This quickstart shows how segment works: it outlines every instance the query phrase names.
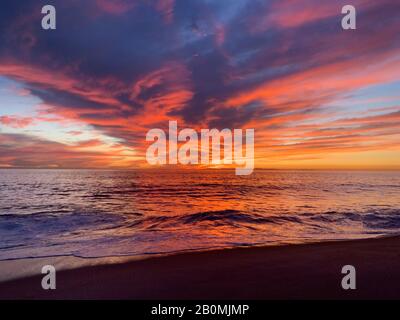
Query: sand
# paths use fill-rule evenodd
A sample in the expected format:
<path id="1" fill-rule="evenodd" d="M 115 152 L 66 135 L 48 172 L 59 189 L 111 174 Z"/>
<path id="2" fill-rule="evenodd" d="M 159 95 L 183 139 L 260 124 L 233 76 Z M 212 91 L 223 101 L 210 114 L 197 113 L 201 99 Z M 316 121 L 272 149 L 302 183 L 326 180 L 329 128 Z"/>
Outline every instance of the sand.
<path id="1" fill-rule="evenodd" d="M 41 287 L 41 275 L 18 279 L 0 283 L 0 299 L 7 299 L 400 299 L 400 236 L 373 239 L 271 247 L 243 248 L 179 254 L 175 255 L 108 265 L 97 265 L 57 272 L 57 290 L 44 291 Z M 356 290 L 343 290 L 341 286 L 342 277 L 341 270 L 344 265 L 354 265 L 357 271 Z"/>

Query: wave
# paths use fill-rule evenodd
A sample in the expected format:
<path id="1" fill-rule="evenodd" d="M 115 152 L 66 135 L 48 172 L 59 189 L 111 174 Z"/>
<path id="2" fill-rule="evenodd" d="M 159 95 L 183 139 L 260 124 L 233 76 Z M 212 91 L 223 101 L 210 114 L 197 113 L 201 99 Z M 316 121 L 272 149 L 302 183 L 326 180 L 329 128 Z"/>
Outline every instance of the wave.
<path id="1" fill-rule="evenodd" d="M 366 228 L 375 229 L 391 229 L 400 228 L 400 210 L 396 209 L 384 209 L 379 211 L 353 212 L 327 212 L 319 214 L 313 214 L 310 218 L 311 220 L 318 221 L 325 223 L 336 223 L 355 222 L 359 222 L 363 224 Z"/>
<path id="2" fill-rule="evenodd" d="M 400 228 L 400 209 L 386 209 L 358 212 L 345 212 L 329 211 L 318 213 L 311 212 L 278 214 L 271 215 L 264 213 L 251 213 L 233 209 L 197 212 L 189 214 L 166 216 L 147 215 L 137 212 L 119 214 L 103 212 L 86 212 L 76 211 L 70 212 L 66 210 L 42 211 L 27 215 L 15 214 L 0 214 L 0 231 L 8 231 L 27 228 L 31 231 L 44 231 L 53 233 L 70 230 L 91 228 L 95 230 L 106 230 L 130 227 L 134 228 L 151 230 L 157 228 L 178 228 L 188 226 L 197 226 L 203 224 L 226 225 L 237 227 L 248 225 L 258 226 L 272 224 L 301 224 L 305 226 L 315 224 L 330 226 L 337 224 L 343 224 L 355 222 L 363 224 L 366 228 L 375 229 L 389 229 Z"/>
<path id="3" fill-rule="evenodd" d="M 246 212 L 234 209 L 203 211 L 179 215 L 148 215 L 141 213 L 120 214 L 97 211 L 56 211 L 40 212 L 30 215 L 12 214 L 0 215 L 0 233 L 2 241 L 0 245 L 0 260 L 22 257 L 35 257 L 54 254 L 88 257 L 123 255 L 150 254 L 156 252 L 180 252 L 184 250 L 230 246 L 267 244 L 277 245 L 283 242 L 300 242 L 310 240 L 343 239 L 351 235 L 361 238 L 381 235 L 398 234 L 400 230 L 400 209 L 388 209 L 346 212 L 328 211 L 318 213 L 310 212 L 273 214 L 259 210 L 255 212 Z M 293 229 L 297 236 L 292 235 Z"/>

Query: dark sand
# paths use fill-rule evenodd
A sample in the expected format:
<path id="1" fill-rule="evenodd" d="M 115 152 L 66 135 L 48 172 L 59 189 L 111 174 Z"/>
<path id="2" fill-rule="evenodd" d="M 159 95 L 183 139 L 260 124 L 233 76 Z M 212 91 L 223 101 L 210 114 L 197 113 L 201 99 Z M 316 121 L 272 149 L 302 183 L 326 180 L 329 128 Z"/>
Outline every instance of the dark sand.
<path id="1" fill-rule="evenodd" d="M 57 289 L 52 291 L 41 290 L 41 276 L 0 283 L 0 299 L 45 299 L 230 299 L 389 299 L 400 299 L 400 237 L 377 239 L 272 247 L 233 249 L 194 253 L 179 254 L 172 256 L 154 258 L 114 265 L 105 265 L 58 272 L 57 277 Z M 357 272 L 357 289 L 345 291 L 341 287 L 341 267 L 348 264 L 355 265 Z"/>

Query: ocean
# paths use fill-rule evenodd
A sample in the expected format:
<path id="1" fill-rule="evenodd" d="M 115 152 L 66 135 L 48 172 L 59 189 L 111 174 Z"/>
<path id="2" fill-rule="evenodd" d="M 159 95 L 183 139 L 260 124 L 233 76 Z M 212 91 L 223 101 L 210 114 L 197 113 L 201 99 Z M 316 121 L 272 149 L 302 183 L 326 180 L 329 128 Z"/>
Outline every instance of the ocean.
<path id="1" fill-rule="evenodd" d="M 64 170 L 5 169 L 0 171 L 0 260 L 60 256 L 72 256 L 86 258 L 151 255 L 217 248 L 266 245 L 367 238 L 385 235 L 400 234 L 400 172 L 346 171 L 300 171 L 256 170 L 251 176 L 236 176 L 233 170 Z"/>

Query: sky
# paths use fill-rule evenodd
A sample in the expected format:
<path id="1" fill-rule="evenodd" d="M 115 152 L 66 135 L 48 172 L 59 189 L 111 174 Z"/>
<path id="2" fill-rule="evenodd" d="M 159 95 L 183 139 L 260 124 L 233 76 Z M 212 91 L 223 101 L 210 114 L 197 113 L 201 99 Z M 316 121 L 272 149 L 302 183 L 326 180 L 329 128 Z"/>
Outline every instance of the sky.
<path id="1" fill-rule="evenodd" d="M 57 11 L 57 30 L 41 29 L 41 8 L 51 1 L 26 0 L 22 1 L 2 0 L 0 14 L 0 168 L 127 168 L 146 167 L 145 152 L 149 144 L 145 140 L 146 133 L 153 128 L 168 128 L 168 121 L 178 121 L 179 128 L 255 129 L 255 166 L 259 168 L 290 169 L 400 169 L 400 2 L 395 0 L 354 0 L 350 1 L 326 0 L 64 0 L 51 0 Z M 343 30 L 341 26 L 341 7 L 350 3 L 357 9 L 357 30 Z"/>

